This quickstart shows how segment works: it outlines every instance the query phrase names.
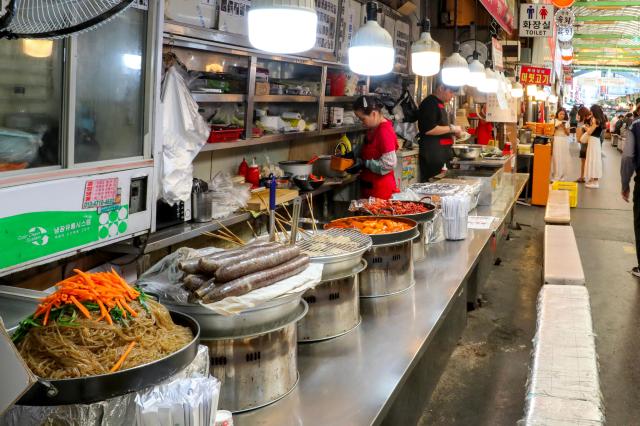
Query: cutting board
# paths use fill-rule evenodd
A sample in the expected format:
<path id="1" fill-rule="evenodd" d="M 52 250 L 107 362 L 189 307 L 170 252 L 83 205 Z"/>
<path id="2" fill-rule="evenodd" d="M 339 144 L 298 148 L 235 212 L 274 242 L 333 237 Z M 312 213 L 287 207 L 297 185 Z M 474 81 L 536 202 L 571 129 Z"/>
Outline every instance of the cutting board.
<path id="1" fill-rule="evenodd" d="M 258 211 L 267 210 L 269 201 L 269 189 L 265 188 L 253 192 L 247 204 L 247 209 L 254 211 Z M 278 205 L 292 200 L 299 195 L 299 191 L 296 189 L 276 189 L 276 205 Z"/>

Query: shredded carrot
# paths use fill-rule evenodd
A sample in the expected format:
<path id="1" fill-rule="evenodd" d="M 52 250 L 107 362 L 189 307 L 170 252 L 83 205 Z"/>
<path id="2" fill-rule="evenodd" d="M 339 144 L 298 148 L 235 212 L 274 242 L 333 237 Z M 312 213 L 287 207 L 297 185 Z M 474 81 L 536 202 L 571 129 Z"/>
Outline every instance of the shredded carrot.
<path id="1" fill-rule="evenodd" d="M 71 296 L 70 298 L 71 300 L 82 313 L 89 319 L 91 319 L 91 317 L 90 313 L 86 307 L 79 302 L 78 301 L 74 296 Z"/>
<path id="2" fill-rule="evenodd" d="M 136 318 L 137 312 L 128 304 L 139 298 L 140 292 L 127 284 L 125 280 L 116 273 L 113 269 L 109 272 L 88 273 L 75 269 L 76 275 L 65 279 L 56 284 L 57 291 L 43 298 L 33 314 L 33 318 L 39 318 L 43 316 L 43 324 L 47 324 L 52 309 L 72 304 L 87 318 L 91 318 L 91 313 L 85 305 L 87 303 L 96 303 L 100 309 L 100 315 L 97 321 L 106 320 L 109 324 L 113 324 L 113 320 L 109 312 L 116 307 L 120 309 L 124 318 L 130 315 Z"/>
<path id="3" fill-rule="evenodd" d="M 114 372 L 118 370 L 122 365 L 129 354 L 133 348 L 136 344 L 136 342 L 134 339 L 128 346 L 122 355 L 116 363 L 110 370 L 110 372 Z"/>

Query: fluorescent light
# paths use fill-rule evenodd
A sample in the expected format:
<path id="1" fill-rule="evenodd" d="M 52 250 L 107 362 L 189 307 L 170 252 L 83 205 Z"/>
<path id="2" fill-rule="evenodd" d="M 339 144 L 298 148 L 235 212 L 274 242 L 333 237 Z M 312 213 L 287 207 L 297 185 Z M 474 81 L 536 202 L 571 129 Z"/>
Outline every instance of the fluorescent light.
<path id="1" fill-rule="evenodd" d="M 442 80 L 445 85 L 456 87 L 462 86 L 469 83 L 470 75 L 469 67 L 466 61 L 458 52 L 455 52 L 445 60 L 442 69 Z"/>
<path id="2" fill-rule="evenodd" d="M 348 52 L 349 67 L 353 72 L 363 75 L 381 75 L 389 73 L 393 70 L 395 59 L 395 51 L 391 35 L 377 23 L 377 4 L 373 2 L 368 2 L 366 6 L 367 14 L 367 23 L 359 29 L 353 37 Z"/>
<path id="3" fill-rule="evenodd" d="M 437 74 L 440 68 L 440 62 L 441 58 L 440 45 L 432 38 L 430 32 L 427 30 L 421 33 L 419 40 L 412 44 L 411 49 L 411 54 L 412 72 L 418 75 L 427 77 Z"/>
<path id="4" fill-rule="evenodd" d="M 22 47 L 23 53 L 29 56 L 37 58 L 43 58 L 50 57 L 52 53 L 53 47 L 53 40 L 22 39 Z"/>
<path id="5" fill-rule="evenodd" d="M 250 43 L 258 49 L 274 53 L 296 53 L 310 50 L 316 43 L 317 16 L 313 0 L 253 0 L 248 15 L 248 33 Z"/>
<path id="6" fill-rule="evenodd" d="M 123 54 L 122 57 L 122 61 L 125 67 L 126 67 L 133 70 L 140 70 L 142 67 L 142 60 L 141 55 L 129 54 Z"/>

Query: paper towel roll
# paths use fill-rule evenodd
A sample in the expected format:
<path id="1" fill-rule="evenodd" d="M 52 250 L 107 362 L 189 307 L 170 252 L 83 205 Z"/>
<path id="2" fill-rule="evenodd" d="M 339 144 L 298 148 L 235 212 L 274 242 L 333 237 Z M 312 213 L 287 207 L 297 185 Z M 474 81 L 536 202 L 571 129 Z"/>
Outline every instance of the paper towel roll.
<path id="1" fill-rule="evenodd" d="M 283 113 L 282 113 L 281 117 L 286 120 L 298 120 L 302 118 L 301 114 L 299 113 L 289 112 L 285 112 Z"/>

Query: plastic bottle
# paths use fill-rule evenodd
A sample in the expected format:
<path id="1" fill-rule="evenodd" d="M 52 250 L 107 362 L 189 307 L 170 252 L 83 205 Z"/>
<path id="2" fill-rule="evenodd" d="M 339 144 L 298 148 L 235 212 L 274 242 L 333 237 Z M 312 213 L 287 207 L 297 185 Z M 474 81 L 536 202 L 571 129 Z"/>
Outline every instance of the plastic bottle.
<path id="1" fill-rule="evenodd" d="M 252 163 L 249 167 L 245 178 L 247 183 L 250 183 L 252 186 L 252 188 L 257 188 L 259 185 L 260 177 L 260 173 L 258 165 L 257 166 L 255 156 L 252 161 Z"/>
<path id="2" fill-rule="evenodd" d="M 242 176 L 246 178 L 247 177 L 247 173 L 249 168 L 248 163 L 247 163 L 245 158 L 244 157 L 238 168 L 238 170 L 237 175 Z"/>

